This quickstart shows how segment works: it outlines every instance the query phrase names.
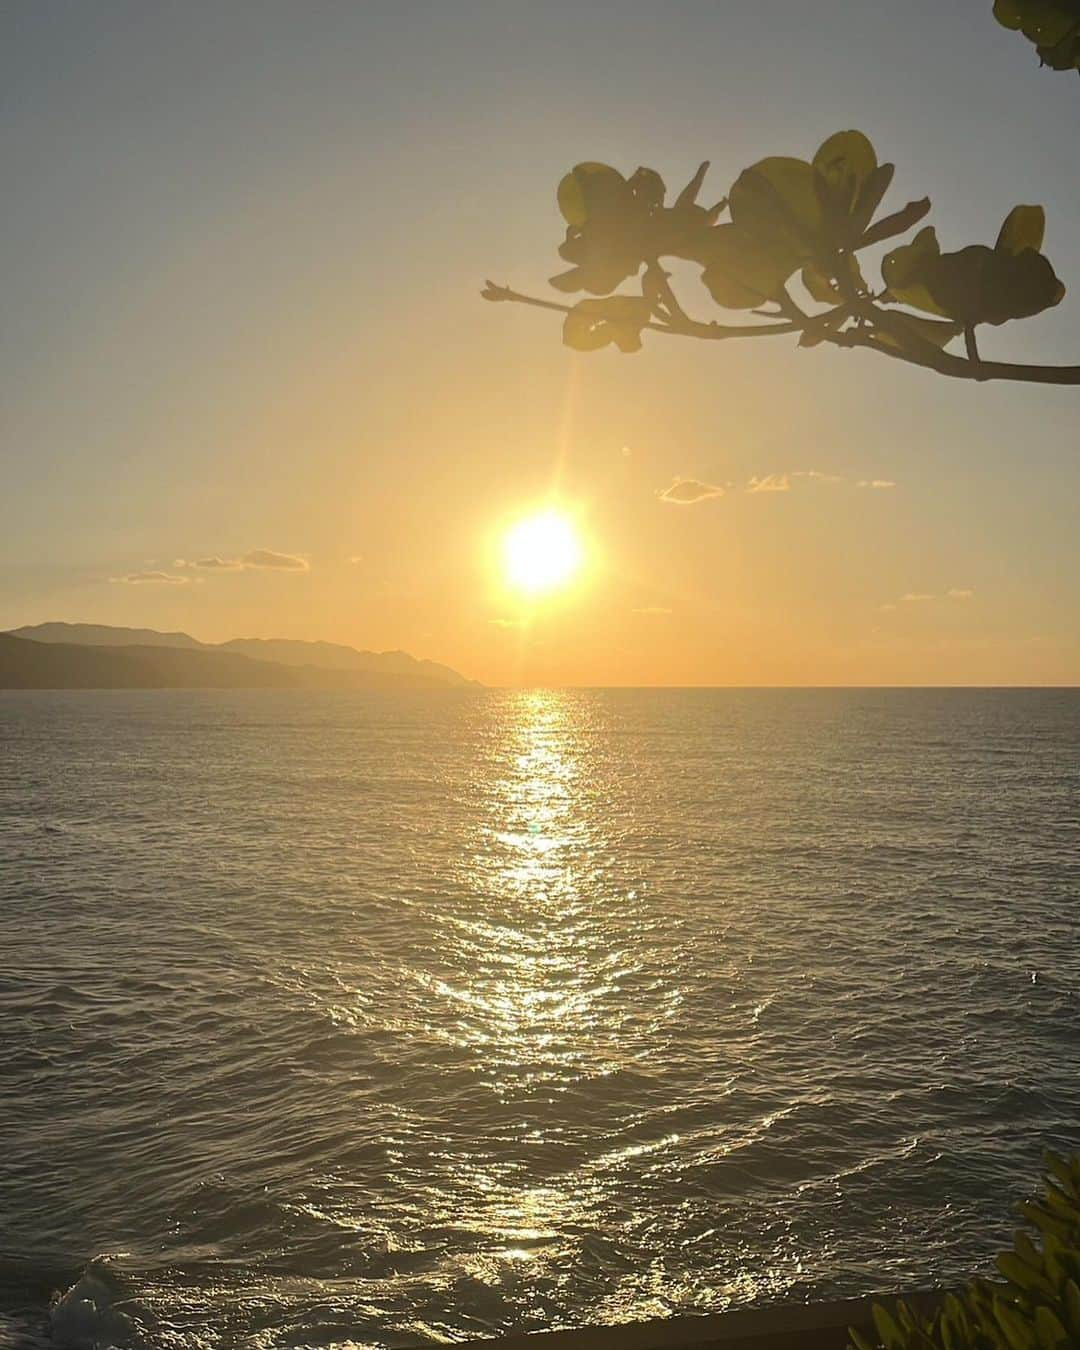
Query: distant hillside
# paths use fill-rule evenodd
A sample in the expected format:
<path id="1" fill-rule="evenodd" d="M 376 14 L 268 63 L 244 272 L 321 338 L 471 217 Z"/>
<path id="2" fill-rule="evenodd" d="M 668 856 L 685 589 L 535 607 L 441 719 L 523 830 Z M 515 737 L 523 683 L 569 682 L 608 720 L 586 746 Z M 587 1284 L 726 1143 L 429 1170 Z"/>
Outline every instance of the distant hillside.
<path id="1" fill-rule="evenodd" d="M 152 630 L 77 623 L 50 622 L 11 630 L 10 636 L 40 643 L 103 647 L 168 648 L 240 656 L 290 667 L 318 667 L 325 670 L 362 672 L 458 686 L 475 683 L 448 667 L 432 661 L 420 660 L 400 651 L 376 653 L 329 642 L 280 639 L 236 639 L 220 644 L 203 643 L 183 632 L 162 633 Z"/>
<path id="2" fill-rule="evenodd" d="M 219 645 L 221 650 L 239 653 L 261 660 L 268 660 L 291 666 L 310 665 L 339 670 L 369 670 L 393 674 L 422 675 L 426 678 L 449 684 L 473 683 L 447 666 L 431 661 L 418 659 L 401 651 L 379 653 L 359 650 L 348 646 L 321 641 L 308 641 L 281 639 L 235 639 Z"/>
<path id="3" fill-rule="evenodd" d="M 145 646 L 196 649 L 205 645 L 183 632 L 160 632 L 153 630 L 80 623 L 49 622 L 11 630 L 10 636 L 25 638 L 41 643 L 60 643 L 99 646 Z"/>
<path id="4" fill-rule="evenodd" d="M 0 689 L 261 688 L 397 690 L 433 690 L 448 687 L 423 676 L 365 671 L 330 670 L 312 666 L 288 666 L 229 652 L 158 645 L 96 646 L 75 643 L 39 642 L 0 633 Z"/>

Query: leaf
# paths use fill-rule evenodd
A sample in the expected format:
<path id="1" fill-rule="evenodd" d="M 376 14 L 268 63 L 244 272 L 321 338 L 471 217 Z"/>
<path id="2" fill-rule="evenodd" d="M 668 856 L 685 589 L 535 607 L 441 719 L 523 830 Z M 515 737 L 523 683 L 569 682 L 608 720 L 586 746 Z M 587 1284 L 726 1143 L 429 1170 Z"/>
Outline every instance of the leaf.
<path id="1" fill-rule="evenodd" d="M 1067 1193 L 1076 1194 L 1078 1190 L 1074 1172 L 1068 1161 L 1048 1149 L 1045 1159 L 1045 1163 L 1048 1174 L 1057 1180 Z M 1022 208 L 1014 208 L 1018 210 Z"/>
<path id="2" fill-rule="evenodd" d="M 929 226 L 908 246 L 903 246 L 885 257 L 882 270 L 889 290 L 894 297 L 919 308 L 957 320 L 966 328 L 982 323 L 999 325 L 1011 319 L 1030 317 L 1060 302 L 1066 290 L 1043 255 L 1029 248 L 1018 254 L 974 244 L 948 254 L 940 254 Z"/>
<path id="3" fill-rule="evenodd" d="M 811 260 L 802 270 L 801 279 L 805 288 L 814 300 L 822 304 L 835 304 L 840 298 L 840 293 L 835 283 L 820 265 Z"/>
<path id="4" fill-rule="evenodd" d="M 890 329 L 895 325 L 897 332 L 880 326 L 874 330 L 873 337 L 882 345 L 901 351 L 908 346 L 928 343 L 941 350 L 962 332 L 961 325 L 955 322 L 927 318 L 894 311 L 890 320 Z M 910 338 L 909 342 L 905 343 L 904 336 Z"/>
<path id="5" fill-rule="evenodd" d="M 1043 0 L 1029 0 L 1024 7 L 1023 30 L 1026 37 L 1042 46 L 1053 47 L 1070 36 L 1077 23 L 1077 15 L 1068 6 Z"/>
<path id="6" fill-rule="evenodd" d="M 1021 1292 L 1036 1290 L 1049 1294 L 1053 1293 L 1053 1287 L 1040 1271 L 1025 1263 L 1015 1252 L 1002 1252 L 996 1259 L 996 1263 L 1002 1275 Z"/>
<path id="7" fill-rule="evenodd" d="M 949 317 L 947 312 L 930 293 L 923 278 L 930 263 L 941 256 L 934 226 L 928 226 L 919 232 L 910 244 L 899 246 L 884 257 L 881 267 L 883 280 L 893 298 L 911 306 L 942 317 Z"/>
<path id="8" fill-rule="evenodd" d="M 1064 1326 L 1052 1311 L 1043 1304 L 1035 1309 L 1034 1322 L 1035 1330 L 1041 1350 L 1068 1350 L 1069 1338 Z"/>
<path id="9" fill-rule="evenodd" d="M 692 205 L 696 202 L 697 196 L 700 190 L 709 167 L 709 161 L 703 161 L 691 179 L 678 195 L 675 204 L 676 209 Z"/>
<path id="10" fill-rule="evenodd" d="M 876 1347 L 868 1340 L 864 1336 L 860 1331 L 853 1327 L 848 1327 L 848 1334 L 852 1344 L 856 1350 L 876 1350 Z"/>
<path id="11" fill-rule="evenodd" d="M 1034 1332 L 1017 1310 L 998 1296 L 993 1297 L 993 1311 L 995 1320 L 1003 1333 L 1007 1344 L 1013 1350 L 1038 1350 Z"/>
<path id="12" fill-rule="evenodd" d="M 869 225 L 894 176 L 895 166 L 889 162 L 878 167 L 867 179 L 859 192 L 852 210 L 853 237 L 857 238 Z"/>
<path id="13" fill-rule="evenodd" d="M 870 140 L 860 131 L 850 130 L 836 133 L 825 140 L 814 155 L 812 167 L 819 174 L 829 190 L 829 197 L 844 214 L 850 213 L 862 187 L 878 167 L 876 152 Z"/>
<path id="14" fill-rule="evenodd" d="M 592 299 L 579 302 L 566 316 L 563 327 L 563 340 L 566 345 L 580 351 L 593 351 L 612 343 L 624 352 L 638 351 L 641 346 L 641 330 L 651 318 L 651 304 L 642 297 L 614 296 L 603 299 Z"/>
<path id="15" fill-rule="evenodd" d="M 562 273 L 558 274 L 549 278 L 549 284 L 556 289 L 565 293 L 571 293 L 583 289 L 582 270 L 576 267 Z"/>
<path id="16" fill-rule="evenodd" d="M 704 265 L 702 279 L 717 304 L 733 309 L 752 309 L 775 297 L 801 261 L 798 251 L 784 241 L 772 241 L 750 233 L 734 224 L 724 224 L 711 229 L 707 249 L 697 257 Z"/>
<path id="17" fill-rule="evenodd" d="M 787 157 L 769 157 L 758 162 L 740 174 L 729 194 L 729 204 L 733 222 L 749 232 L 778 242 L 797 252 L 812 253 L 819 238 L 824 220 L 822 207 L 815 186 L 815 172 L 807 161 Z"/>
<path id="18" fill-rule="evenodd" d="M 887 1310 L 880 1305 L 874 1304 L 872 1312 L 873 1320 L 879 1336 L 887 1350 L 904 1350 L 904 1339 L 897 1324 Z"/>
<path id="19" fill-rule="evenodd" d="M 1039 205 L 1018 205 L 1012 209 L 1002 225 L 995 245 L 996 249 L 1014 254 L 1030 249 L 1038 252 L 1042 246 L 1045 230 L 1045 210 Z"/>
<path id="20" fill-rule="evenodd" d="M 929 212 L 931 205 L 929 197 L 910 202 L 902 209 L 878 221 L 865 230 L 856 247 L 863 248 L 903 233 L 919 222 Z"/>
<path id="21" fill-rule="evenodd" d="M 666 187 L 662 178 L 655 170 L 639 166 L 627 182 L 638 202 L 651 209 L 656 209 L 663 205 L 666 194 Z"/>
<path id="22" fill-rule="evenodd" d="M 621 187 L 625 188 L 627 182 L 618 171 L 605 164 L 594 162 L 582 162 L 561 179 L 557 192 L 557 200 L 561 213 L 569 225 L 583 226 L 598 203 L 604 199 L 613 197 Z"/>
<path id="23" fill-rule="evenodd" d="M 993 11 L 995 18 L 1004 26 L 1012 30 L 1019 30 L 1022 22 L 1022 3 L 1018 0 L 995 0 Z"/>
<path id="24" fill-rule="evenodd" d="M 1074 1280 L 1070 1279 L 1065 1283 L 1064 1298 L 1064 1307 L 1069 1323 L 1069 1329 L 1078 1341 L 1080 1341 L 1080 1289 Z"/>

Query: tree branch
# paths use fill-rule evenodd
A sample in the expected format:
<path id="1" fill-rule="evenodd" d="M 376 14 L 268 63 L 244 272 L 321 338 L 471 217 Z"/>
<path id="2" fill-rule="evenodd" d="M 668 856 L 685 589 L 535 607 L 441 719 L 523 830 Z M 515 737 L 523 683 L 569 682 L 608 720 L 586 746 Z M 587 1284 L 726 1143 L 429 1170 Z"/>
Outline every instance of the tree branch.
<path id="1" fill-rule="evenodd" d="M 897 360 L 925 368 L 947 377 L 974 381 L 1001 380 L 1026 383 L 1065 385 L 1080 385 L 1080 366 L 1038 366 L 980 360 L 976 362 L 938 350 L 928 344 L 917 352 L 897 349 L 875 340 L 870 332 L 856 329 L 840 333 L 827 333 L 824 340 L 838 346 L 867 348 Z"/>
<path id="2" fill-rule="evenodd" d="M 668 324 L 650 322 L 644 325 L 645 329 L 669 335 L 692 337 L 707 340 L 731 338 L 784 335 L 801 331 L 803 324 L 788 322 L 772 324 L 738 325 L 698 322 L 688 318 L 680 311 L 681 319 Z M 541 299 L 517 292 L 508 287 L 487 281 L 481 295 L 489 301 L 518 303 L 566 314 L 571 313 L 575 306 Z"/>
<path id="3" fill-rule="evenodd" d="M 818 315 L 806 315 L 786 291 L 779 301 L 788 317 L 783 322 L 748 325 L 727 325 L 697 321 L 687 317 L 674 295 L 665 275 L 662 279 L 654 278 L 672 322 L 648 322 L 644 328 L 661 334 L 711 340 L 784 335 L 807 332 L 839 347 L 869 349 L 897 360 L 933 371 L 946 377 L 980 382 L 991 380 L 1068 386 L 1080 385 L 1080 366 L 1041 366 L 967 359 L 947 353 L 928 342 L 916 342 L 910 330 L 890 323 L 891 315 L 871 302 L 859 301 L 856 305 L 844 304 Z M 529 296 L 488 281 L 481 295 L 489 301 L 516 303 L 565 314 L 571 313 L 575 306 Z M 835 323 L 855 310 L 884 331 L 895 331 L 903 348 L 889 346 L 874 337 L 872 328 L 853 328 L 837 331 Z"/>

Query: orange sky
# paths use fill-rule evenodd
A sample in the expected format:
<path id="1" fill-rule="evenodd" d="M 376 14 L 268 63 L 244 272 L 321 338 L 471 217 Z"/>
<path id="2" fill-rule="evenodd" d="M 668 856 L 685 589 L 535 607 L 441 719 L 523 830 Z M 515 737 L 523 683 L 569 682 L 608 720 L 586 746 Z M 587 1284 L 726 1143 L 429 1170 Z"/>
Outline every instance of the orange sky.
<path id="1" fill-rule="evenodd" d="M 1074 158 L 1075 81 L 1047 79 L 1017 40 L 988 21 L 925 46 L 905 15 L 831 2 L 827 16 L 786 6 L 782 50 L 772 1 L 723 21 L 716 5 L 687 4 L 676 23 L 643 8 L 620 34 L 580 7 L 420 6 L 406 16 L 379 6 L 268 7 L 255 29 L 242 12 L 131 9 L 131 22 L 84 30 L 79 11 L 41 21 L 27 8 L 11 49 L 7 181 L 21 182 L 7 233 L 7 341 L 2 372 L 7 489 L 0 503 L 0 626 L 74 619 L 185 630 L 206 641 L 242 636 L 321 638 L 435 658 L 491 684 L 1075 683 L 1080 672 L 1076 391 L 953 383 L 872 356 L 772 343 L 706 345 L 656 338 L 635 356 L 566 351 L 554 316 L 480 301 L 485 276 L 539 292 L 558 265 L 557 178 L 578 159 L 655 165 L 675 188 L 709 155 L 712 201 L 744 165 L 767 152 L 808 155 L 828 132 L 860 125 L 899 169 L 889 206 L 928 192 L 948 246 L 990 237 L 1015 201 L 1047 203 L 1047 251 L 1072 292 L 1054 312 L 988 333 L 986 355 L 1063 361 L 1080 355 L 1080 179 L 1060 169 Z M 492 563 L 493 539 L 506 524 L 553 499 L 576 515 L 591 550 L 584 581 L 526 614 Z M 679 477 L 720 489 L 688 505 L 661 497 Z M 304 567 L 273 565 L 258 550 L 303 559 Z M 1012 89 L 1005 126 L 995 80 Z M 824 40 L 845 15 L 844 46 Z M 650 56 L 662 37 L 665 72 Z"/>

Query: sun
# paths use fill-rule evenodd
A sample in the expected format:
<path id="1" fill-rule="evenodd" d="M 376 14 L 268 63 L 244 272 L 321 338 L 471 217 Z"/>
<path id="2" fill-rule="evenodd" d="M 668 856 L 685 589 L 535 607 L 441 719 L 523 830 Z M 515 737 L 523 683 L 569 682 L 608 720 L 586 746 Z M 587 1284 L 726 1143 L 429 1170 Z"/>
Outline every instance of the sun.
<path id="1" fill-rule="evenodd" d="M 583 557 L 583 545 L 573 523 L 567 516 L 556 510 L 547 510 L 527 517 L 511 527 L 505 535 L 503 557 L 506 580 L 511 587 L 534 597 L 563 588 L 571 582 L 580 569 Z"/>

